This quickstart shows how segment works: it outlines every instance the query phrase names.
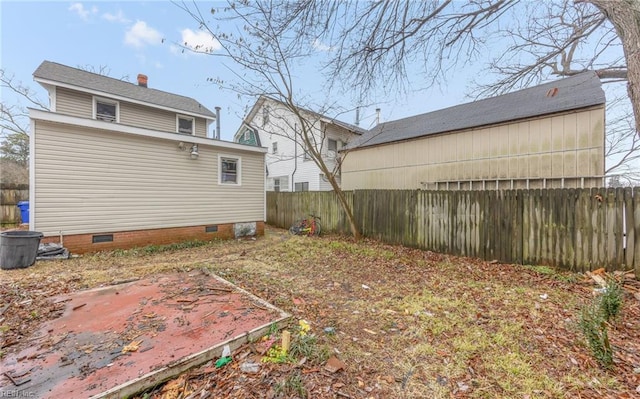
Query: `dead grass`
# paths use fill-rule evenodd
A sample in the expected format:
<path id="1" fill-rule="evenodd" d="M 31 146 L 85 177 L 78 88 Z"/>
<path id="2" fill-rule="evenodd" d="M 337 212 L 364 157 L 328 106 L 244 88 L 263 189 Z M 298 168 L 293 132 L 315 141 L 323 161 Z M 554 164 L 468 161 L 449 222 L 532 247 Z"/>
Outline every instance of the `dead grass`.
<path id="1" fill-rule="evenodd" d="M 165 272 L 206 268 L 293 314 L 295 318 L 308 320 L 321 345 L 328 347 L 347 364 L 347 370 L 334 374 L 312 368 L 272 365 L 264 369 L 271 375 L 256 382 L 235 388 L 233 397 L 255 397 L 256 392 L 264 392 L 264 396 L 294 396 L 304 392 L 309 397 L 334 397 L 338 391 L 353 398 L 574 398 L 634 397 L 640 381 L 640 324 L 640 302 L 630 295 L 609 338 L 617 349 L 612 371 L 602 370 L 592 358 L 577 327 L 581 306 L 591 299 L 592 286 L 583 282 L 580 275 L 559 274 L 548 268 L 490 264 L 473 259 L 452 257 L 402 247 L 382 245 L 374 241 L 353 242 L 348 238 L 333 236 L 319 238 L 291 237 L 283 230 L 267 229 L 267 237 L 256 240 L 215 242 L 194 248 L 103 253 L 66 261 L 39 262 L 27 270 L 3 271 L 3 302 L 12 304 L 1 317 L 0 332 L 5 343 L 10 339 L 19 341 L 4 350 L 18 349 L 33 326 L 13 326 L 16 317 L 23 317 L 28 308 L 19 304 L 27 300 L 43 305 L 41 313 L 33 317 L 33 324 L 47 318 L 46 301 L 51 295 Z M 211 385 L 211 379 L 226 379 L 223 371 L 206 379 L 215 397 L 225 396 L 221 386 Z M 287 381 L 277 393 L 270 386 L 270 381 Z M 335 327 L 336 334 L 323 334 L 324 327 Z M 204 383 L 201 378 L 191 382 L 195 385 Z"/>

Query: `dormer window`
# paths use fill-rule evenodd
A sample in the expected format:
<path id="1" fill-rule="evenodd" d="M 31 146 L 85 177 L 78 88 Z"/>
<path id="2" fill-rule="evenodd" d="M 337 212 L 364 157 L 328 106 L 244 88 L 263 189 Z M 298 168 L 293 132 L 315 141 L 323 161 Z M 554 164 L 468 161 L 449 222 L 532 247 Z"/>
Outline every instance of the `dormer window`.
<path id="1" fill-rule="evenodd" d="M 193 135 L 194 133 L 195 118 L 187 116 L 178 115 L 176 123 L 176 129 L 178 133 L 187 134 Z"/>
<path id="2" fill-rule="evenodd" d="M 117 101 L 106 99 L 94 97 L 94 119 L 109 122 L 115 123 L 119 121 L 119 104 Z"/>

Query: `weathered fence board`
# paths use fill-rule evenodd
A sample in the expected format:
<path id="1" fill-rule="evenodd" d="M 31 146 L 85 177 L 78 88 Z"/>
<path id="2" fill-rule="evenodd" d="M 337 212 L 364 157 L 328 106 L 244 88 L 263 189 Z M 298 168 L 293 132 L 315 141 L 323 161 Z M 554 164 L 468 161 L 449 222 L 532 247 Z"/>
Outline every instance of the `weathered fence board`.
<path id="1" fill-rule="evenodd" d="M 379 239 L 385 242 L 422 248 L 439 252 L 511 263 L 546 264 L 580 272 L 604 267 L 608 270 L 631 269 L 640 277 L 640 190 L 633 188 L 603 189 L 547 189 L 484 191 L 360 190 L 345 193 L 362 235 Z M 296 219 L 312 214 L 321 216 L 324 231 L 350 233 L 349 225 L 336 195 L 331 192 L 271 193 L 267 193 L 267 223 L 287 229 Z"/>
<path id="2" fill-rule="evenodd" d="M 0 184 L 0 224 L 4 227 L 9 227 L 18 225 L 20 222 L 20 211 L 17 207 L 18 202 L 23 201 L 27 201 L 29 198 L 29 189 L 28 185 L 10 185 Z"/>

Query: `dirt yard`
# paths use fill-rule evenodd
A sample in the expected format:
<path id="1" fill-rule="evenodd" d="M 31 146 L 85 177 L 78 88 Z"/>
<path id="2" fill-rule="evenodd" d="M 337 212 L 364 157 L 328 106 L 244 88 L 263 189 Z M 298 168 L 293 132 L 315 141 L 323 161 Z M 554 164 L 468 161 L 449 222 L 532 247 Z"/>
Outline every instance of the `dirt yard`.
<path id="1" fill-rule="evenodd" d="M 546 267 L 508 265 L 443 255 L 365 240 L 358 242 L 337 235 L 318 238 L 294 237 L 282 230 L 267 229 L 266 236 L 257 240 L 219 241 L 200 246 L 148 247 L 136 250 L 103 253 L 64 261 L 37 262 L 31 269 L 1 271 L 0 334 L 2 356 L 29 345 L 28 336 L 42 321 L 59 316 L 59 309 L 48 300 L 54 295 L 174 271 L 191 271 L 205 268 L 294 315 L 289 326 L 282 326 L 297 336 L 303 319 L 310 325 L 308 347 L 298 348 L 297 355 L 279 361 L 259 362 L 258 372 L 242 370 L 242 365 L 255 354 L 259 341 L 234 352 L 232 362 L 217 368 L 210 363 L 143 394 L 139 398 L 273 398 L 278 397 L 351 398 L 640 398 L 640 282 L 626 280 L 623 306 L 619 316 L 607 327 L 615 359 L 610 369 L 604 369 L 596 362 L 577 324 L 583 307 L 594 300 L 595 281 L 583 275 L 556 272 Z"/>

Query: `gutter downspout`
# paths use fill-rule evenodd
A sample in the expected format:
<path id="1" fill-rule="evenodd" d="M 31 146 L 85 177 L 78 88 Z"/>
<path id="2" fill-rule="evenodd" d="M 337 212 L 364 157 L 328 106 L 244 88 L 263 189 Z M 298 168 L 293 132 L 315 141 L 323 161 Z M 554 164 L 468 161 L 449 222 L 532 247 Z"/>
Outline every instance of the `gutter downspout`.
<path id="1" fill-rule="evenodd" d="M 221 107 L 217 106 L 215 107 L 216 115 L 216 129 L 214 137 L 214 139 L 220 140 L 221 128 L 220 117 L 220 113 Z"/>

